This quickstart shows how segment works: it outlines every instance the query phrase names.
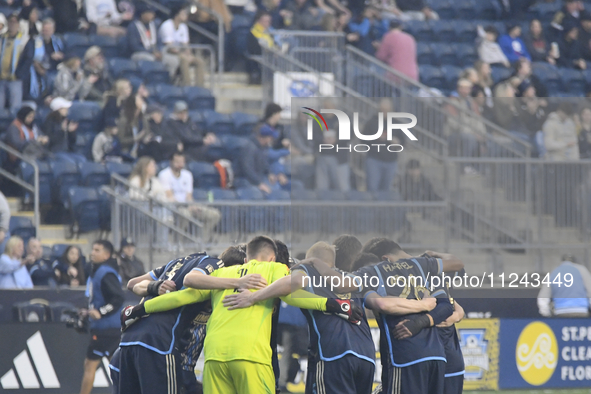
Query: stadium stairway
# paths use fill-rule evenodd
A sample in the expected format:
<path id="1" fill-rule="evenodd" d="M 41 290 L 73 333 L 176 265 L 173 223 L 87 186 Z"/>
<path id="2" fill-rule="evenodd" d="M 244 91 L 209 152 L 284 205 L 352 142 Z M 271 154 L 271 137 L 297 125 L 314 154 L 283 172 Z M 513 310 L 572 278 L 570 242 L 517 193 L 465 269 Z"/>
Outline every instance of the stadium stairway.
<path id="1" fill-rule="evenodd" d="M 89 252 L 88 248 L 89 242 L 87 238 L 73 239 L 68 239 L 70 231 L 69 225 L 47 225 L 41 224 L 36 238 L 40 238 L 43 246 L 51 248 L 55 244 L 70 244 L 77 245 L 85 254 Z M 23 217 L 28 218 L 32 221 L 34 217 L 34 212 L 21 210 L 21 198 L 7 198 L 10 208 L 12 217 Z M 92 235 L 92 233 L 83 235 L 88 236 Z"/>
<path id="2" fill-rule="evenodd" d="M 248 74 L 239 72 L 226 72 L 221 75 L 212 76 L 218 78 L 214 88 L 212 85 L 209 78 L 206 79 L 206 87 L 210 89 L 216 98 L 216 111 L 222 113 L 242 112 L 262 116 L 262 110 L 261 103 L 263 99 L 263 93 L 262 86 L 258 85 L 248 85 Z"/>

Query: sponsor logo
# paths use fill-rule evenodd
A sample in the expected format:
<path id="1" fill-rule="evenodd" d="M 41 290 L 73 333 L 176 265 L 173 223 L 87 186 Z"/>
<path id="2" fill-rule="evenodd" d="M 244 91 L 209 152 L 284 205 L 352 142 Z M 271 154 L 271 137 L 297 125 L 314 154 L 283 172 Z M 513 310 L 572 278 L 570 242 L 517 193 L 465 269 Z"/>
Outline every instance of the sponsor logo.
<path id="1" fill-rule="evenodd" d="M 557 366 L 558 354 L 557 340 L 551 328 L 547 324 L 537 321 L 529 324 L 524 328 L 519 337 L 516 348 L 516 361 L 518 370 L 524 380 L 531 385 L 538 386 L 547 382 L 552 376 Z"/>

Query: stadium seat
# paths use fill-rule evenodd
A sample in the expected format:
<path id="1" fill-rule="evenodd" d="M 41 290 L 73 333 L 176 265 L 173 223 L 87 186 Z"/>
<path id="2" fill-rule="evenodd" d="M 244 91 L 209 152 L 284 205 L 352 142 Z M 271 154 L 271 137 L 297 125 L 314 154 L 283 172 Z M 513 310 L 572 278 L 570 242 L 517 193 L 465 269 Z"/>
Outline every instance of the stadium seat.
<path id="1" fill-rule="evenodd" d="M 101 211 L 103 207 L 101 201 L 95 188 L 74 186 L 70 188 L 68 192 L 69 198 L 69 205 L 73 221 L 72 226 L 72 233 L 77 234 L 84 233 L 101 229 Z"/>
<path id="2" fill-rule="evenodd" d="M 52 253 L 51 251 L 52 259 L 56 259 L 61 257 L 64 253 L 66 249 L 71 245 L 69 244 L 54 244 L 52 247 Z"/>
<path id="3" fill-rule="evenodd" d="M 92 45 L 87 35 L 75 33 L 66 33 L 63 38 L 66 52 L 70 55 L 76 56 L 82 59 L 87 49 Z"/>
<path id="4" fill-rule="evenodd" d="M 475 17 L 479 19 L 488 20 L 494 20 L 499 18 L 500 13 L 500 9 L 494 1 L 496 0 L 476 0 L 474 3 L 475 8 L 474 9 Z"/>
<path id="5" fill-rule="evenodd" d="M 455 48 L 450 45 L 447 45 L 442 43 L 440 44 L 433 45 L 433 51 L 434 59 L 438 65 L 455 65 L 457 62 L 456 56 L 456 52 Z"/>
<path id="6" fill-rule="evenodd" d="M 454 5 L 456 16 L 456 18 L 465 20 L 469 20 L 474 18 L 476 14 L 476 8 L 474 0 L 455 0 Z M 477 0 L 480 1 L 487 1 L 485 0 Z"/>
<path id="7" fill-rule="evenodd" d="M 436 41 L 446 43 L 451 43 L 458 42 L 458 39 L 456 39 L 456 29 L 455 25 L 458 21 L 452 22 L 445 20 L 440 20 L 431 22 L 433 33 L 433 40 Z"/>
<path id="8" fill-rule="evenodd" d="M 456 32 L 456 42 L 461 43 L 468 43 L 473 45 L 477 37 L 477 30 L 476 26 L 472 22 L 466 21 L 455 21 L 454 24 Z"/>
<path id="9" fill-rule="evenodd" d="M 560 74 L 562 81 L 562 90 L 563 92 L 572 94 L 574 96 L 580 96 L 585 94 L 587 90 L 587 84 L 585 76 L 582 72 L 578 70 L 566 69 L 561 69 Z"/>
<path id="10" fill-rule="evenodd" d="M 201 87 L 184 87 L 184 93 L 190 110 L 215 110 L 215 105 L 216 101 L 209 90 Z"/>
<path id="11" fill-rule="evenodd" d="M 497 83 L 507 79 L 508 78 L 512 75 L 512 71 L 513 70 L 502 67 L 495 66 L 491 68 L 491 76 L 495 84 L 496 83 Z"/>
<path id="12" fill-rule="evenodd" d="M 0 109 L 0 130 L 5 131 L 9 126 L 12 122 L 14 120 L 15 116 L 11 114 L 11 112 L 7 109 Z"/>
<path id="13" fill-rule="evenodd" d="M 69 119 L 76 121 L 79 123 L 77 131 L 79 133 L 89 132 L 96 133 L 100 132 L 98 125 L 99 124 L 98 120 L 102 110 L 99 104 L 94 102 L 86 101 L 85 102 L 75 101 L 69 109 L 68 114 Z"/>
<path id="14" fill-rule="evenodd" d="M 206 189 L 220 186 L 220 176 L 218 171 L 216 167 L 209 163 L 203 162 L 190 162 L 188 166 L 188 170 L 193 174 L 194 182 L 195 187 L 202 188 Z"/>
<path id="15" fill-rule="evenodd" d="M 562 82 L 560 74 L 556 68 L 550 67 L 540 67 L 534 70 L 534 75 L 536 75 L 546 87 L 550 96 L 555 94 L 562 90 Z"/>
<path id="16" fill-rule="evenodd" d="M 96 45 L 100 47 L 103 54 L 106 58 L 113 58 L 118 56 L 119 52 L 118 44 L 117 39 L 111 37 L 98 35 L 90 35 L 89 38 L 90 45 Z"/>
<path id="17" fill-rule="evenodd" d="M 77 133 L 76 138 L 76 142 L 74 148 L 74 152 L 78 154 L 82 155 L 88 159 L 92 159 L 92 144 L 97 133 L 91 132 L 86 132 L 84 133 Z"/>
<path id="18" fill-rule="evenodd" d="M 427 42 L 434 41 L 434 35 L 433 28 L 429 22 L 425 21 L 410 21 L 403 24 L 406 31 L 410 34 L 414 36 L 417 42 Z"/>
<path id="19" fill-rule="evenodd" d="M 98 163 L 91 162 L 87 162 L 79 165 L 80 172 L 81 178 L 81 186 L 96 187 L 103 185 L 106 185 L 110 183 L 110 175 L 105 165 Z"/>
<path id="20" fill-rule="evenodd" d="M 169 72 L 164 64 L 160 62 L 154 61 L 137 61 L 137 67 L 142 76 L 144 80 L 149 81 L 152 83 L 167 83 L 170 81 L 170 77 Z"/>
<path id="21" fill-rule="evenodd" d="M 53 195 L 53 202 L 56 203 L 67 204 L 68 198 L 68 189 L 73 186 L 77 186 L 80 181 L 80 174 L 76 164 L 65 161 L 51 161 L 50 163 L 53 175 L 54 184 L 52 189 Z"/>
<path id="22" fill-rule="evenodd" d="M 274 190 L 269 193 L 269 194 L 265 196 L 267 200 L 286 201 L 292 200 L 291 199 L 291 195 L 288 191 L 284 190 Z"/>
<path id="23" fill-rule="evenodd" d="M 131 173 L 132 169 L 132 165 L 127 163 L 106 162 L 106 166 L 107 170 L 110 173 L 115 173 L 119 175 L 124 178 L 128 178 Z"/>
<path id="24" fill-rule="evenodd" d="M 30 300 L 32 301 L 27 301 L 15 303 L 13 305 L 14 320 L 23 323 L 43 323 L 48 321 L 49 314 L 47 306 L 47 301 L 42 302 L 38 302 L 35 300 Z"/>
<path id="25" fill-rule="evenodd" d="M 128 78 L 129 76 L 133 76 L 138 74 L 137 63 L 129 59 L 121 58 L 114 58 L 109 61 L 109 67 L 111 71 L 115 78 Z"/>
<path id="26" fill-rule="evenodd" d="M 259 119 L 256 115 L 248 114 L 239 112 L 235 112 L 231 115 L 234 125 L 234 134 L 243 136 L 247 137 L 250 136 L 253 130 L 254 126 L 258 123 Z"/>
<path id="27" fill-rule="evenodd" d="M 208 132 L 212 132 L 218 135 L 228 135 L 233 134 L 234 130 L 234 122 L 232 118 L 229 114 L 222 114 L 211 110 L 207 110 L 202 112 L 205 120 L 205 130 Z"/>
<path id="28" fill-rule="evenodd" d="M 430 44 L 422 42 L 417 42 L 417 60 L 419 64 L 423 64 L 430 65 L 435 64 L 436 59 L 434 58 L 433 51 Z"/>
<path id="29" fill-rule="evenodd" d="M 539 2 L 529 8 L 528 15 L 528 20 L 539 19 L 543 24 L 550 23 L 555 15 L 560 9 L 560 2 L 550 2 L 552 3 L 544 2 Z"/>
<path id="30" fill-rule="evenodd" d="M 49 107 L 43 106 L 41 106 L 37 108 L 35 115 L 35 121 L 38 126 L 41 127 L 45 121 L 51 110 Z"/>
<path id="31" fill-rule="evenodd" d="M 456 17 L 456 13 L 455 9 L 454 2 L 449 0 L 436 0 L 429 2 L 430 7 L 438 13 L 440 18 L 446 20 L 453 19 Z"/>
<path id="32" fill-rule="evenodd" d="M 228 189 L 224 189 L 217 187 L 219 188 L 214 188 L 210 189 L 210 193 L 212 193 L 213 201 L 220 200 L 226 201 L 229 200 L 236 200 L 237 198 L 236 192 L 232 190 Z"/>
<path id="33" fill-rule="evenodd" d="M 160 103 L 166 106 L 167 108 L 172 109 L 177 101 L 181 100 L 186 101 L 186 97 L 183 88 L 165 84 L 159 84 L 156 89 Z"/>
<path id="34" fill-rule="evenodd" d="M 51 168 L 48 162 L 38 160 L 37 165 L 39 169 L 39 196 L 40 204 L 50 204 L 52 200 L 52 185 L 53 177 Z M 19 165 L 22 179 L 29 184 L 33 184 L 34 180 L 34 171 L 33 166 L 25 162 L 21 161 Z M 28 192 L 24 198 L 32 202 L 32 198 Z"/>
<path id="35" fill-rule="evenodd" d="M 11 216 L 9 223 L 9 230 L 11 235 L 20 236 L 25 241 L 25 245 L 28 240 L 32 237 L 36 237 L 36 230 L 31 219 L 29 217 L 17 216 Z"/>
<path id="36" fill-rule="evenodd" d="M 236 192 L 236 194 L 239 200 L 263 200 L 264 198 L 263 193 L 258 188 L 254 186 L 250 186 L 250 187 L 239 188 Z"/>
<path id="37" fill-rule="evenodd" d="M 233 16 L 231 25 L 233 31 L 235 28 L 242 27 L 246 27 L 250 28 L 251 27 L 253 22 L 252 20 L 252 16 L 245 14 L 238 14 Z"/>
<path id="38" fill-rule="evenodd" d="M 480 58 L 475 47 L 471 44 L 459 44 L 454 46 L 456 50 L 457 61 L 456 64 L 459 67 L 473 67 L 474 63 Z"/>
<path id="39" fill-rule="evenodd" d="M 421 65 L 419 73 L 420 77 L 420 81 L 427 86 L 432 87 L 439 89 L 446 89 L 447 82 L 443 73 L 439 68 L 434 66 L 428 65 Z"/>
<path id="40" fill-rule="evenodd" d="M 198 125 L 200 129 L 204 130 L 205 128 L 205 119 L 202 112 L 201 111 L 193 110 L 194 111 L 189 111 L 189 117 L 191 121 L 192 122 Z"/>
<path id="41" fill-rule="evenodd" d="M 210 200 L 209 199 L 209 194 L 208 190 L 199 188 L 194 188 L 193 193 L 193 200 L 202 202 Z"/>
<path id="42" fill-rule="evenodd" d="M 441 71 L 445 78 L 446 89 L 451 91 L 455 91 L 457 87 L 457 82 L 462 71 L 462 69 L 458 67 L 450 65 L 445 65 L 441 67 Z"/>
<path id="43" fill-rule="evenodd" d="M 75 307 L 72 303 L 66 302 L 50 302 L 48 306 L 49 314 L 49 321 L 56 323 L 64 323 L 69 320 L 69 316 L 63 312 L 68 312 L 77 313 L 78 308 Z"/>

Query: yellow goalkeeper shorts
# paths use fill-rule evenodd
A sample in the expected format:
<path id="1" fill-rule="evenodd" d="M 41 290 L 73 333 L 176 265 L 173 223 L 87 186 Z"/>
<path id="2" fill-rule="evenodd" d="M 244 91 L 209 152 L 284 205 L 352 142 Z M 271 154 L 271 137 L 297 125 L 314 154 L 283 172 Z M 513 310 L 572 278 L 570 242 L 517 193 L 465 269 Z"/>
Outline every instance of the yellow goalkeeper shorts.
<path id="1" fill-rule="evenodd" d="M 275 394 L 275 379 L 272 366 L 243 360 L 236 360 L 225 362 L 211 360 L 205 362 L 203 374 L 203 392 L 206 394 Z"/>

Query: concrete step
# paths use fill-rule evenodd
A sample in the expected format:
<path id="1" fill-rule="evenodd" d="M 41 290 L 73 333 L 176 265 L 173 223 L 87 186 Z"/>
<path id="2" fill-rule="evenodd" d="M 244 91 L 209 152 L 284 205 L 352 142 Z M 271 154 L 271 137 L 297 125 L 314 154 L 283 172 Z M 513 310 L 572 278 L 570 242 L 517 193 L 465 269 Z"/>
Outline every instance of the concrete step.
<path id="1" fill-rule="evenodd" d="M 69 236 L 70 231 L 68 225 L 40 225 L 39 230 L 38 237 L 42 239 L 54 239 L 65 238 Z"/>
<path id="2" fill-rule="evenodd" d="M 27 217 L 33 220 L 34 216 L 34 212 L 32 211 L 22 211 L 12 212 L 11 210 L 11 216 L 22 217 Z"/>
<path id="3" fill-rule="evenodd" d="M 11 212 L 13 215 L 20 210 L 21 200 L 18 198 L 13 197 L 10 197 L 6 198 Z"/>
<path id="4" fill-rule="evenodd" d="M 261 86 L 249 85 L 237 83 L 235 84 L 224 84 L 216 88 L 214 91 L 216 98 L 216 112 L 229 113 L 237 111 L 256 114 L 260 116 L 262 112 L 262 106 L 263 92 Z"/>

